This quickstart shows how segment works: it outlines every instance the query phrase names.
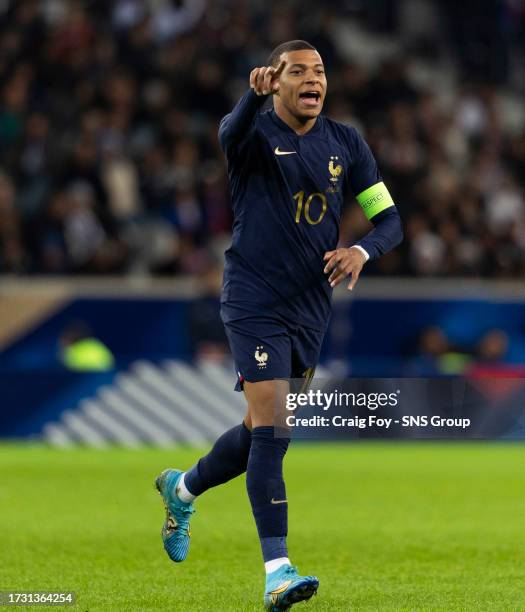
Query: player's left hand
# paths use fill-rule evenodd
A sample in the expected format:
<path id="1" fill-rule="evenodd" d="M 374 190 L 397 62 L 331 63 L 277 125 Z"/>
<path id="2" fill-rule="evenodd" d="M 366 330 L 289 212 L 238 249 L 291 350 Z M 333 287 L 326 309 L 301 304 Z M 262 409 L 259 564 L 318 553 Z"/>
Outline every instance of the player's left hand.
<path id="1" fill-rule="evenodd" d="M 351 281 L 347 288 L 351 291 L 354 287 L 365 262 L 365 257 L 359 249 L 351 247 L 349 248 L 339 248 L 335 250 L 326 252 L 324 256 L 323 260 L 328 262 L 324 269 L 324 273 L 329 274 L 328 280 L 332 288 L 335 287 L 349 275 L 351 275 Z"/>

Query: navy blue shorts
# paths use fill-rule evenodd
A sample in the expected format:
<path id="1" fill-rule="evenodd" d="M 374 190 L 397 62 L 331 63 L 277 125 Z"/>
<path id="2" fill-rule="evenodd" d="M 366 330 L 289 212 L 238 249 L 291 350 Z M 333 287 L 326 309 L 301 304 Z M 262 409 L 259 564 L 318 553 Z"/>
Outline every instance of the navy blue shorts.
<path id="1" fill-rule="evenodd" d="M 325 332 L 301 327 L 291 327 L 279 321 L 262 317 L 251 317 L 242 320 L 225 322 L 225 329 L 237 371 L 238 379 L 235 389 L 241 392 L 244 381 L 255 382 L 277 379 L 305 378 L 309 381 L 313 376 L 320 352 Z"/>

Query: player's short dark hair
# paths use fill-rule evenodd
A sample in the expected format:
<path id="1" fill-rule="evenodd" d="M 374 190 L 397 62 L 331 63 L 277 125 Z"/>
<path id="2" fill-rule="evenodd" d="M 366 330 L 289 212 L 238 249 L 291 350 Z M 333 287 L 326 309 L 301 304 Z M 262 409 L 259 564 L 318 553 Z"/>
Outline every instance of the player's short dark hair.
<path id="1" fill-rule="evenodd" d="M 267 61 L 267 65 L 276 67 L 278 65 L 279 59 L 282 53 L 293 51 L 305 50 L 309 50 L 318 51 L 315 47 L 306 41 L 302 40 L 293 40 L 291 41 L 285 42 L 277 46 L 271 53 Z"/>

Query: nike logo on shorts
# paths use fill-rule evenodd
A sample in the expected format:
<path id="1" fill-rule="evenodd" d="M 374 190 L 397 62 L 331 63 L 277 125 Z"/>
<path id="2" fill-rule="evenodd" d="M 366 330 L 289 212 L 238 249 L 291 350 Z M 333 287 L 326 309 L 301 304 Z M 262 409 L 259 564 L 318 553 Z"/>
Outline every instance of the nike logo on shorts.
<path id="1" fill-rule="evenodd" d="M 271 504 L 278 504 L 287 503 L 287 500 L 275 500 L 273 497 L 271 500 Z"/>

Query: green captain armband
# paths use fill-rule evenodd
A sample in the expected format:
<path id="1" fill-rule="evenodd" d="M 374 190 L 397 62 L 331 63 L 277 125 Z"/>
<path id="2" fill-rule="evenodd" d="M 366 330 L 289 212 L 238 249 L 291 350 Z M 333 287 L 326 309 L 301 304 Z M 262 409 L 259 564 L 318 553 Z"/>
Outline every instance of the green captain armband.
<path id="1" fill-rule="evenodd" d="M 379 182 L 360 193 L 356 198 L 367 218 L 369 220 L 383 210 L 394 205 L 392 198 L 387 188 L 383 182 Z"/>

